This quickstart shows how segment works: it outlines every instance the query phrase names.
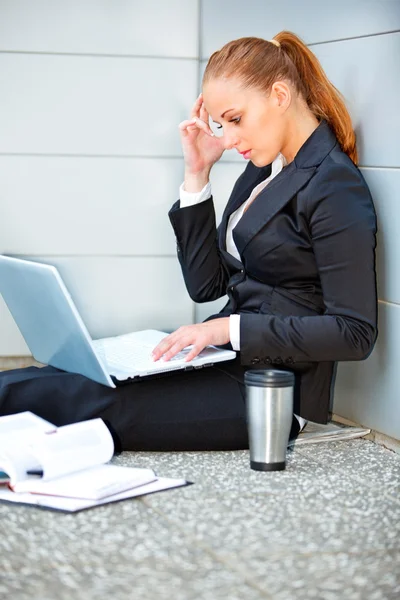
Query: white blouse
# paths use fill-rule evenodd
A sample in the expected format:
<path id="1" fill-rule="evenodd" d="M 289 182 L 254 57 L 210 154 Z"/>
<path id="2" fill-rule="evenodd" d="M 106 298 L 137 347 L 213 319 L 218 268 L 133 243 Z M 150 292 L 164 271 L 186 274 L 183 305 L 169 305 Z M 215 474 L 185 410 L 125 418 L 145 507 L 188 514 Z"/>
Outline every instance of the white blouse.
<path id="1" fill-rule="evenodd" d="M 272 164 L 270 176 L 264 180 L 254 188 L 248 199 L 230 216 L 227 229 L 226 240 L 226 247 L 228 252 L 240 261 L 241 259 L 233 238 L 233 230 L 243 215 L 245 211 L 255 198 L 282 169 L 287 164 L 283 155 L 279 154 Z"/>

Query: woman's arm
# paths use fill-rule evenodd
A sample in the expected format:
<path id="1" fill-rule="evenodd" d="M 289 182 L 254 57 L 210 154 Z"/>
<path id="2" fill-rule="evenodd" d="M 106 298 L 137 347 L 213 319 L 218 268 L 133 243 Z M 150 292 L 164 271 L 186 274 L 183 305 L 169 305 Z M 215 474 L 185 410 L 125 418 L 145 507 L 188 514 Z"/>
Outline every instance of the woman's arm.
<path id="1" fill-rule="evenodd" d="M 197 302 L 204 302 L 217 299 L 225 294 L 228 275 L 226 266 L 221 259 L 217 244 L 217 234 L 213 202 L 211 196 L 209 199 L 193 205 L 180 206 L 179 200 L 172 208 L 169 215 L 176 236 L 178 255 L 187 289 L 192 299 Z M 204 105 L 201 93 L 192 108 L 191 119 L 181 122 L 179 128 L 185 164 L 184 190 L 190 194 L 199 194 L 207 185 L 211 168 L 220 158 L 224 150 L 224 143 L 222 138 L 216 138 L 208 125 L 209 115 Z"/>
<path id="2" fill-rule="evenodd" d="M 219 250 L 214 206 L 211 198 L 196 205 L 179 208 L 179 202 L 172 207 L 169 216 L 176 236 L 178 257 L 187 289 L 190 296 L 195 302 L 205 302 L 217 299 L 225 294 L 229 276 L 228 268 Z"/>

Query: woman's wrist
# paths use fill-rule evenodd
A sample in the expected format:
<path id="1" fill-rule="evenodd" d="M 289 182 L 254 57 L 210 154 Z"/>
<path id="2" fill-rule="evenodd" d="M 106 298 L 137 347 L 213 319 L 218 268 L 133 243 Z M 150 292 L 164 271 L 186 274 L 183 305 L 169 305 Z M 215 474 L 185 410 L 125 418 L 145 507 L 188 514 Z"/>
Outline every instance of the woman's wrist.
<path id="1" fill-rule="evenodd" d="M 191 173 L 185 172 L 184 181 L 184 187 L 185 191 L 189 192 L 194 193 L 200 192 L 207 184 L 209 180 L 210 169 L 199 173 Z"/>

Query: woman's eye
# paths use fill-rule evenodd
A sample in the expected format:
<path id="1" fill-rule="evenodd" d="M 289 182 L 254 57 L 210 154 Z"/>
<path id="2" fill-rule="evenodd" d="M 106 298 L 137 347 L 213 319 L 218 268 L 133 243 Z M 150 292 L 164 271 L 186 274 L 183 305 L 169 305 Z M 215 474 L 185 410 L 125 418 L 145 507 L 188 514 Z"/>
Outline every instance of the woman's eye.
<path id="1" fill-rule="evenodd" d="M 237 118 L 232 119 L 228 122 L 238 125 L 240 123 L 241 119 L 241 117 L 237 117 Z M 222 129 L 224 125 L 218 124 L 214 126 L 217 128 L 215 129 Z"/>

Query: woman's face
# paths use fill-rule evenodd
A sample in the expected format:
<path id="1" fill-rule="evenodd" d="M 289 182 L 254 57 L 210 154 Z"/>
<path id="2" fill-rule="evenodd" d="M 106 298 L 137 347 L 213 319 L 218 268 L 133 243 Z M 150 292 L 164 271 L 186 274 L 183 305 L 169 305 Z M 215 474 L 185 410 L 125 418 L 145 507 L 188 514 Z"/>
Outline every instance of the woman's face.
<path id="1" fill-rule="evenodd" d="M 249 159 L 258 167 L 264 166 L 272 162 L 280 152 L 284 144 L 285 122 L 285 111 L 281 108 L 286 99 L 281 97 L 275 83 L 269 95 L 256 88 L 244 88 L 239 80 L 231 78 L 220 78 L 209 80 L 205 85 L 203 91 L 203 98 L 204 104 L 213 121 L 221 125 L 223 129 L 223 138 L 227 149 L 233 148 L 243 155 L 245 159 Z"/>

